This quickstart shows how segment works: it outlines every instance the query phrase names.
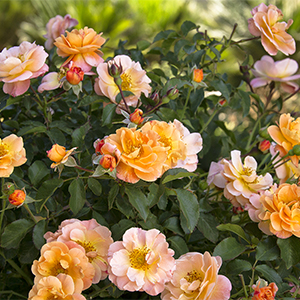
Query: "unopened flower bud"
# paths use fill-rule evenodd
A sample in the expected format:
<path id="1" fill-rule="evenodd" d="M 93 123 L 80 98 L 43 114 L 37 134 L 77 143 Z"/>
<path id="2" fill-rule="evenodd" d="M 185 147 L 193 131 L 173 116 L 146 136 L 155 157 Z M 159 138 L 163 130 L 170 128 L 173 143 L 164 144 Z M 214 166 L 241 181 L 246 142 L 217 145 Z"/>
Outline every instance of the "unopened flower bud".
<path id="1" fill-rule="evenodd" d="M 123 69 L 121 64 L 119 67 L 114 61 L 112 64 L 108 64 L 108 71 L 109 75 L 113 77 L 114 78 L 119 78 L 121 74 Z"/>
<path id="2" fill-rule="evenodd" d="M 15 187 L 13 183 L 7 182 L 6 182 L 3 187 L 3 192 L 5 195 L 9 195 L 13 193 L 15 189 Z"/>
<path id="3" fill-rule="evenodd" d="M 232 208 L 233 214 L 238 214 L 245 211 L 244 210 L 242 207 L 234 207 Z"/>
<path id="4" fill-rule="evenodd" d="M 61 162 L 61 161 L 64 157 L 66 155 L 66 151 L 65 147 L 61 146 L 55 143 L 49 151 L 47 151 L 47 155 L 49 159 L 57 163 Z"/>
<path id="5" fill-rule="evenodd" d="M 179 93 L 179 90 L 175 87 L 170 88 L 167 92 L 167 97 L 171 100 L 173 100 L 177 98 Z"/>
<path id="6" fill-rule="evenodd" d="M 298 144 L 299 145 L 295 145 L 288 153 L 289 156 L 291 156 L 295 155 L 300 156 L 300 145 Z"/>
<path id="7" fill-rule="evenodd" d="M 225 105 L 227 101 L 225 100 L 227 99 L 222 98 L 224 99 L 219 100 L 218 104 L 221 106 Z"/>
<path id="8" fill-rule="evenodd" d="M 200 83 L 203 79 L 203 69 L 194 69 L 193 72 L 193 79 L 192 77 L 193 81 L 194 81 L 198 83 Z"/>
<path id="9" fill-rule="evenodd" d="M 66 76 L 66 78 L 69 83 L 73 85 L 77 85 L 78 84 L 82 81 L 84 77 L 84 73 L 80 67 L 73 66 L 67 71 Z"/>
<path id="10" fill-rule="evenodd" d="M 130 122 L 135 123 L 133 124 L 140 125 L 144 120 L 143 115 L 143 111 L 140 109 L 135 109 L 135 111 L 131 114 L 130 114 L 129 118 Z"/>
<path id="11" fill-rule="evenodd" d="M 113 155 L 106 154 L 100 159 L 99 164 L 105 169 L 110 169 L 111 173 L 116 167 L 116 161 L 115 157 L 111 156 Z"/>
<path id="12" fill-rule="evenodd" d="M 156 91 L 155 91 L 151 94 L 150 99 L 152 100 L 156 103 L 158 103 L 160 99 L 159 93 Z"/>
<path id="13" fill-rule="evenodd" d="M 260 142 L 258 146 L 259 150 L 263 152 L 267 151 L 270 147 L 271 144 L 269 140 L 264 140 Z"/>
<path id="14" fill-rule="evenodd" d="M 261 128 L 259 131 L 259 135 L 263 138 L 266 139 L 270 138 L 270 136 L 268 132 L 268 128 L 264 127 L 265 128 Z"/>
<path id="15" fill-rule="evenodd" d="M 12 205 L 17 206 L 18 206 L 22 205 L 25 200 L 26 196 L 25 192 L 22 190 L 16 190 L 11 194 L 9 196 L 9 201 Z"/>
<path id="16" fill-rule="evenodd" d="M 102 154 L 101 148 L 102 148 L 105 143 L 104 139 L 97 139 L 94 143 L 95 152 L 97 155 Z"/>

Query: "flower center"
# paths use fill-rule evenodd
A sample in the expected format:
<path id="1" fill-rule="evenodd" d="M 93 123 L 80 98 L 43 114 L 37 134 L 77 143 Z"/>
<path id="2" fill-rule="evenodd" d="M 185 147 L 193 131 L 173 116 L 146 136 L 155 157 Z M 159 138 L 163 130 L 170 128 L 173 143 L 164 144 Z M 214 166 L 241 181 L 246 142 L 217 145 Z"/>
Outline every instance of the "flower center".
<path id="1" fill-rule="evenodd" d="M 132 84 L 132 81 L 131 76 L 125 73 L 121 74 L 120 76 L 122 80 L 122 82 L 121 86 L 122 90 L 130 91 L 130 88 Z"/>
<path id="2" fill-rule="evenodd" d="M 124 152 L 128 155 L 136 151 L 137 150 L 139 150 L 138 155 L 137 153 L 136 157 L 140 157 L 143 153 L 143 148 L 141 144 L 142 143 L 136 142 L 138 143 L 133 142 L 135 141 L 129 140 L 127 141 L 126 142 L 126 148 L 124 148 Z"/>
<path id="3" fill-rule="evenodd" d="M 184 278 L 190 283 L 195 282 L 193 281 L 199 280 L 200 282 L 202 281 L 202 277 L 201 277 L 200 273 L 195 270 L 191 270 L 193 271 L 187 273 L 187 274 Z"/>
<path id="4" fill-rule="evenodd" d="M 69 263 L 68 262 L 64 260 L 60 260 L 52 269 L 51 267 L 50 274 L 53 276 L 57 276 L 57 275 L 62 273 L 64 274 L 68 274 Z"/>
<path id="5" fill-rule="evenodd" d="M 245 175 L 248 176 L 252 175 L 253 171 L 254 170 L 250 167 L 243 167 L 243 171 L 242 171 L 241 175 Z"/>
<path id="6" fill-rule="evenodd" d="M 147 267 L 149 266 L 146 260 L 146 256 L 150 251 L 151 250 L 146 247 L 142 247 L 144 248 L 137 248 L 132 251 L 131 252 L 129 256 L 130 263 L 131 267 L 137 269 L 146 271 L 145 270 L 149 268 Z"/>
<path id="7" fill-rule="evenodd" d="M 168 148 L 172 149 L 172 139 L 170 138 L 168 138 L 164 135 L 162 135 L 159 140 L 165 147 L 170 147 Z"/>
<path id="8" fill-rule="evenodd" d="M 0 158 L 1 158 L 6 155 L 9 151 L 9 146 L 5 143 L 0 140 Z"/>
<path id="9" fill-rule="evenodd" d="M 89 241 L 84 241 L 76 240 L 75 242 L 81 246 L 85 249 L 86 253 L 93 251 L 96 251 L 96 249 L 93 244 Z"/>
<path id="10" fill-rule="evenodd" d="M 21 61 L 23 63 L 25 60 L 25 55 L 23 54 L 19 54 L 18 57 Z"/>

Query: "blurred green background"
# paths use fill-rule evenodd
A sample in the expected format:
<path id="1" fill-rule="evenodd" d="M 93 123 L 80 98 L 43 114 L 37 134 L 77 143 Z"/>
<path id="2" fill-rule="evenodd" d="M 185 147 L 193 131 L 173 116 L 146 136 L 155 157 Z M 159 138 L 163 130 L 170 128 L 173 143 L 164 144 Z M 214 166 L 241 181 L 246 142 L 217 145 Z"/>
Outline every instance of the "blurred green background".
<path id="1" fill-rule="evenodd" d="M 247 28 L 247 19 L 251 17 L 251 9 L 263 2 L 267 5 L 274 4 L 283 10 L 284 22 L 291 18 L 295 21 L 288 31 L 295 39 L 299 48 L 300 34 L 300 0 L 259 1 L 255 0 L 152 0 L 0 0 L 0 16 L 1 20 L 0 35 L 0 50 L 19 44 L 25 40 L 43 45 L 45 41 L 43 37 L 46 32 L 45 26 L 49 19 L 59 14 L 63 16 L 68 13 L 80 22 L 75 28 L 91 27 L 98 32 L 103 32 L 103 37 L 109 40 L 103 50 L 105 58 L 112 54 L 112 49 L 118 45 L 119 40 L 127 40 L 126 48 L 136 45 L 137 41 L 144 40 L 152 41 L 154 36 L 161 30 L 172 29 L 179 30 L 183 21 L 189 20 L 201 26 L 200 31 L 208 30 L 208 36 L 220 38 L 224 35 L 228 38 L 235 23 L 239 23 L 233 39 L 237 40 L 252 37 Z M 231 80 L 238 82 L 238 73 L 239 67 L 238 63 L 244 60 L 245 53 L 236 47 L 224 52 L 223 58 L 227 61 L 221 67 L 220 71 L 234 74 Z M 242 48 L 254 56 L 254 61 L 259 59 L 266 54 L 259 41 L 243 43 Z M 300 62 L 300 55 L 297 50 L 292 58 Z M 285 58 L 284 54 L 277 54 L 276 60 Z"/>

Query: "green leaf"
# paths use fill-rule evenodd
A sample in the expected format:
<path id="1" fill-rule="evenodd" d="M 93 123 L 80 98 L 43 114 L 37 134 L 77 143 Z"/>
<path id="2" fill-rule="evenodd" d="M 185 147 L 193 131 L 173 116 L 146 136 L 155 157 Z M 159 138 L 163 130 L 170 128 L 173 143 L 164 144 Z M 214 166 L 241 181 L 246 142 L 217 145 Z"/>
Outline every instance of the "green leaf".
<path id="1" fill-rule="evenodd" d="M 161 198 L 162 194 L 163 195 L 165 188 L 163 185 L 158 185 L 154 183 L 152 183 L 149 187 L 149 192 L 147 197 L 149 205 L 149 207 L 153 207 L 154 205 L 158 203 Z"/>
<path id="2" fill-rule="evenodd" d="M 168 37 L 171 33 L 175 33 L 175 31 L 173 30 L 164 30 L 166 31 L 162 31 L 157 34 L 154 38 L 153 43 L 155 43 L 155 42 L 163 39 L 167 39 Z"/>
<path id="3" fill-rule="evenodd" d="M 222 94 L 226 99 L 228 102 L 230 95 L 230 93 L 226 84 L 220 79 L 221 80 L 217 80 L 211 81 L 211 86 L 216 89 L 216 90 L 221 92 Z"/>
<path id="4" fill-rule="evenodd" d="M 184 36 L 186 36 L 188 33 L 189 32 L 192 30 L 197 28 L 196 24 L 192 23 L 194 22 L 189 21 L 185 21 L 181 26 L 181 30 Z"/>
<path id="5" fill-rule="evenodd" d="M 74 131 L 72 134 L 72 143 L 73 147 L 83 148 L 84 143 L 84 139 L 89 130 L 90 130 L 91 126 L 89 121 L 80 127 L 74 130 Z"/>
<path id="6" fill-rule="evenodd" d="M 51 141 L 54 145 L 56 143 L 60 145 L 65 145 L 66 143 L 66 139 L 64 135 L 60 129 L 55 127 L 56 128 L 51 128 L 50 131 L 47 131 L 47 134 L 51 140 Z"/>
<path id="7" fill-rule="evenodd" d="M 93 178 L 89 177 L 87 181 L 89 189 L 95 194 L 95 195 L 100 196 L 102 192 L 102 187 L 101 183 L 97 180 Z"/>
<path id="8" fill-rule="evenodd" d="M 115 114 L 116 106 L 115 104 L 108 104 L 104 107 L 102 115 L 102 126 L 104 126 L 108 125 L 112 123 L 112 120 Z"/>
<path id="9" fill-rule="evenodd" d="M 38 200 L 42 199 L 42 201 L 40 202 L 36 202 L 36 210 L 38 214 L 40 212 L 47 201 L 53 194 L 56 190 L 58 188 L 62 186 L 64 182 L 62 179 L 58 179 L 56 178 L 54 179 L 48 180 L 44 182 L 43 182 L 36 195 L 36 199 Z"/>
<path id="10" fill-rule="evenodd" d="M 29 134 L 34 133 L 34 134 L 42 132 L 46 132 L 47 130 L 46 126 L 44 125 L 40 125 L 42 126 L 36 126 L 38 127 L 32 126 L 24 126 L 19 130 L 17 134 L 18 136 L 22 136 L 26 134 Z"/>
<path id="11" fill-rule="evenodd" d="M 24 219 L 20 219 L 13 222 L 6 226 L 2 235 L 1 240 L 1 247 L 9 249 L 12 248 L 18 248 L 21 241 L 25 236 L 28 231 L 34 226 L 34 223 L 30 220 Z"/>
<path id="12" fill-rule="evenodd" d="M 126 186 L 125 189 L 125 193 L 127 194 L 129 201 L 133 207 L 137 210 L 144 221 L 146 221 L 147 218 L 150 211 L 149 210 L 149 204 L 145 195 L 141 190 L 135 187 L 131 186 Z"/>
<path id="13" fill-rule="evenodd" d="M 142 51 L 148 48 L 151 44 L 149 41 L 143 40 L 141 40 L 137 42 L 137 46 L 138 50 Z"/>
<path id="14" fill-rule="evenodd" d="M 300 246 L 300 239 L 296 237 L 293 236 L 287 239 L 277 239 L 277 245 L 279 246 L 280 250 L 280 255 L 281 259 L 283 259 L 286 265 L 286 266 L 288 270 L 291 266 L 295 265 L 300 262 L 300 250 L 299 252 Z"/>
<path id="15" fill-rule="evenodd" d="M 255 269 L 257 271 L 261 273 L 266 280 L 270 282 L 274 282 L 278 285 L 283 282 L 280 276 L 275 270 L 271 268 L 267 265 L 257 265 Z"/>
<path id="16" fill-rule="evenodd" d="M 43 236 L 44 236 L 45 232 L 46 222 L 45 220 L 41 220 L 34 226 L 33 233 L 33 242 L 36 248 L 39 249 L 44 245 L 46 241 Z"/>
<path id="17" fill-rule="evenodd" d="M 177 258 L 186 253 L 189 252 L 189 249 L 186 243 L 182 237 L 178 236 L 173 236 L 167 239 L 169 240 L 167 240 L 170 244 L 171 248 L 175 251 L 175 258 Z"/>
<path id="18" fill-rule="evenodd" d="M 131 91 L 128 91 L 124 90 L 123 93 L 123 95 L 125 98 L 129 96 L 134 95 Z M 115 99 L 116 103 L 120 103 L 122 99 L 122 97 L 121 93 L 118 93 Z"/>
<path id="19" fill-rule="evenodd" d="M 174 175 L 168 175 L 163 179 L 162 184 L 166 184 L 166 183 L 174 180 L 183 178 L 193 176 L 191 177 L 195 177 L 198 176 L 194 173 L 188 172 L 185 170 L 186 171 L 181 171 L 180 170 L 183 170 L 180 168 L 178 168 L 179 170 L 179 171 L 178 173 Z M 172 169 L 177 171 L 178 171 L 178 170 L 176 170 L 177 168 L 175 169 Z"/>
<path id="20" fill-rule="evenodd" d="M 219 235 L 218 231 L 216 229 L 217 225 L 219 224 L 213 215 L 200 212 L 200 214 L 198 222 L 197 227 L 203 234 L 207 239 L 214 243 L 216 243 L 218 239 Z"/>
<path id="21" fill-rule="evenodd" d="M 71 196 L 70 195 L 70 200 L 69 202 L 70 208 L 75 215 L 82 209 L 86 200 L 85 190 L 83 180 L 79 178 L 77 178 L 72 181 L 68 189 Z"/>
<path id="22" fill-rule="evenodd" d="M 167 219 L 163 224 L 164 228 L 165 228 L 175 233 L 183 236 L 184 234 L 184 233 L 180 225 L 180 221 L 179 218 L 174 216 Z"/>
<path id="23" fill-rule="evenodd" d="M 102 102 L 101 97 L 98 95 L 89 95 L 87 96 L 86 96 L 80 99 L 78 106 L 79 107 L 90 105 L 90 104 L 95 103 Z"/>
<path id="24" fill-rule="evenodd" d="M 126 219 L 123 219 L 119 221 L 119 223 L 113 225 L 111 229 L 113 237 L 114 240 L 117 241 L 121 239 L 126 230 L 128 230 L 128 229 L 136 226 L 136 224 L 135 223 L 131 221 Z"/>
<path id="25" fill-rule="evenodd" d="M 109 210 L 112 208 L 117 195 L 118 195 L 119 191 L 119 185 L 116 183 L 114 183 L 114 184 L 110 190 L 108 196 L 108 206 Z"/>
<path id="26" fill-rule="evenodd" d="M 218 230 L 223 231 L 229 231 L 234 233 L 241 237 L 243 239 L 250 244 L 250 242 L 246 237 L 244 230 L 238 225 L 237 224 L 233 224 L 227 223 L 229 224 L 222 224 L 217 227 Z"/>
<path id="27" fill-rule="evenodd" d="M 28 172 L 28 176 L 31 182 L 34 186 L 37 186 L 40 181 L 44 179 L 43 178 L 49 174 L 50 174 L 50 170 L 49 169 L 42 161 L 38 160 L 37 160 L 29 167 Z"/>
<path id="28" fill-rule="evenodd" d="M 244 260 L 238 259 L 234 259 L 236 260 L 231 261 L 227 264 L 226 268 L 230 274 L 236 275 L 246 271 L 250 271 L 252 268 L 252 266 L 250 262 Z"/>
<path id="29" fill-rule="evenodd" d="M 270 261 L 274 260 L 278 258 L 280 253 L 279 249 L 276 243 L 276 240 L 270 237 L 269 236 L 266 240 L 259 242 L 256 248 L 256 260 L 265 261 Z"/>
<path id="30" fill-rule="evenodd" d="M 249 94 L 246 92 L 242 90 L 238 90 L 238 94 L 241 98 L 241 103 L 243 110 L 243 117 L 246 117 L 249 113 L 250 108 L 251 104 L 251 100 Z"/>
<path id="31" fill-rule="evenodd" d="M 199 205 L 197 197 L 191 192 L 187 190 L 181 189 L 176 189 L 174 190 L 177 196 L 180 205 L 180 209 L 184 216 L 185 217 L 187 226 L 191 233 L 194 229 L 198 221 L 199 215 Z"/>
<path id="32" fill-rule="evenodd" d="M 103 216 L 94 210 L 93 209 L 92 216 L 100 225 L 108 227 L 109 226 L 107 222 L 106 221 Z"/>
<path id="33" fill-rule="evenodd" d="M 233 237 L 229 237 L 220 242 L 215 248 L 213 254 L 215 256 L 222 256 L 220 257 L 224 260 L 229 260 L 234 258 L 238 256 L 246 250 L 246 247 L 243 245 L 237 242 L 237 240 Z"/>
<path id="34" fill-rule="evenodd" d="M 235 132 L 231 132 L 233 131 L 227 129 L 226 124 L 225 126 L 224 122 L 220 121 L 214 121 L 225 133 L 226 135 L 230 137 L 233 143 L 236 144 L 236 139 L 234 133 Z"/>

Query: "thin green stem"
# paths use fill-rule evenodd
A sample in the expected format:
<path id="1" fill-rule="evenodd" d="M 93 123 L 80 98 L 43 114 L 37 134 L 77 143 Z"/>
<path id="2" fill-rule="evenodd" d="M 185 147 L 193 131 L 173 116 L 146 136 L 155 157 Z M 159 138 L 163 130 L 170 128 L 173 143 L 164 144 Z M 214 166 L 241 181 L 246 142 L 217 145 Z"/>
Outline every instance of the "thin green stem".
<path id="1" fill-rule="evenodd" d="M 87 299 L 91 299 L 98 295 L 102 292 L 109 288 L 110 287 L 114 286 L 113 285 L 111 282 L 110 284 L 101 289 L 97 290 L 93 292 L 87 296 Z"/>
<path id="2" fill-rule="evenodd" d="M 78 166 L 73 166 L 77 169 L 82 170 L 87 172 L 94 173 L 94 172 L 95 171 L 91 170 Z"/>
<path id="3" fill-rule="evenodd" d="M 2 224 L 5 210 L 6 206 L 7 198 L 3 198 L 5 199 L 2 199 L 2 208 L 0 216 L 0 234 L 2 231 Z M 1 180 L 1 192 L 3 196 L 4 192 L 3 194 L 5 180 L 3 177 Z"/>
<path id="4" fill-rule="evenodd" d="M 35 217 L 26 203 L 24 203 L 23 206 L 26 210 L 30 216 L 32 220 L 33 220 L 36 225 L 37 223 L 36 217 Z"/>
<path id="5" fill-rule="evenodd" d="M 214 112 L 213 112 L 208 120 L 204 125 L 202 129 L 200 130 L 200 134 L 204 133 L 203 132 L 208 126 L 211 122 L 217 113 L 219 111 L 215 108 Z"/>
<path id="6" fill-rule="evenodd" d="M 244 279 L 243 275 L 241 274 L 239 274 L 239 276 L 241 280 L 244 292 L 246 298 L 248 298 L 248 294 Z"/>
<path id="7" fill-rule="evenodd" d="M 252 268 L 252 273 L 251 280 L 249 285 L 252 286 L 254 282 L 255 269 L 256 263 L 257 265 L 258 260 L 256 260 L 253 265 Z"/>
<path id="8" fill-rule="evenodd" d="M 22 295 L 11 290 L 6 290 L 8 291 L 0 291 L 0 295 L 3 294 L 8 294 L 17 296 L 24 299 L 28 299 L 26 296 Z"/>
<path id="9" fill-rule="evenodd" d="M 184 107 L 182 113 L 182 117 L 184 117 L 185 113 L 189 100 L 192 88 L 190 86 L 188 92 Z"/>
<path id="10" fill-rule="evenodd" d="M 246 146 L 246 149 L 249 153 L 250 149 L 251 142 L 253 138 L 256 131 L 256 129 L 258 125 L 259 123 L 260 125 L 261 120 L 264 115 L 263 115 L 259 117 L 256 122 L 252 130 L 250 135 Z"/>

